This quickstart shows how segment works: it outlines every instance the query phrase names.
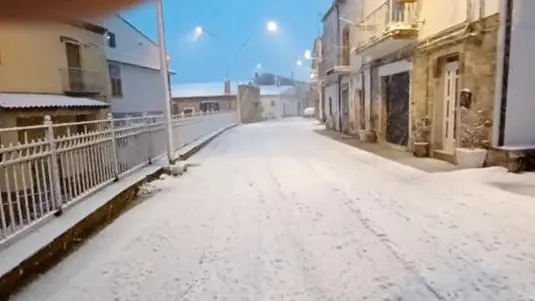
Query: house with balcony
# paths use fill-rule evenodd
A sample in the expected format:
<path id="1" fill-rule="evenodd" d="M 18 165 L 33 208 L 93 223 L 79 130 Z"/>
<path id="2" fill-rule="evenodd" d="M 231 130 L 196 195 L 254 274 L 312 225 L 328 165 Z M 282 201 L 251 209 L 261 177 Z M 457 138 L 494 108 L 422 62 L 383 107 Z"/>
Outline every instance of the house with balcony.
<path id="1" fill-rule="evenodd" d="M 49 114 L 54 122 L 77 122 L 94 120 L 106 117 L 111 92 L 108 69 L 105 54 L 105 28 L 95 24 L 79 21 L 67 23 L 50 23 L 46 24 L 7 22 L 0 23 L 0 127 L 9 128 L 24 126 L 41 125 L 45 116 Z M 3 132 L 0 138 L 2 145 L 15 144 L 26 139 L 41 138 L 43 133 L 30 131 L 24 135 L 14 132 Z"/>
<path id="2" fill-rule="evenodd" d="M 319 63 L 319 69 L 322 86 L 323 109 L 327 128 L 346 133 L 349 132 L 349 85 L 351 74 L 351 26 L 348 24 L 342 24 L 341 19 L 347 17 L 351 18 L 352 12 L 356 6 L 358 0 L 335 0 L 329 9 L 322 18 L 323 26 L 323 35 L 321 39 L 321 59 Z"/>
<path id="3" fill-rule="evenodd" d="M 410 75 L 412 68 L 411 59 L 421 25 L 419 5 L 420 0 L 360 0 L 354 34 L 355 41 L 353 50 L 354 54 L 360 57 L 361 61 L 356 69 L 359 77 L 355 91 L 358 133 L 361 139 L 367 141 L 379 141 L 400 149 L 408 149 L 410 132 L 409 127 Z"/>
<path id="4" fill-rule="evenodd" d="M 471 147 L 489 147 L 487 164 L 497 164 L 501 155 L 491 149 L 493 124 L 498 123 L 493 116 L 500 109 L 494 107 L 494 101 L 496 78 L 499 19 L 501 0 L 468 0 L 458 1 L 420 0 L 417 4 L 420 13 L 417 40 L 411 71 L 411 141 L 421 145 L 425 143 L 428 147 L 425 154 L 455 163 L 457 159 L 457 149 Z"/>
<path id="5" fill-rule="evenodd" d="M 322 97 L 321 80 L 319 77 L 320 72 L 319 67 L 319 61 L 321 57 L 321 37 L 315 39 L 312 50 L 310 56 L 311 61 L 310 74 L 310 95 L 312 103 L 311 105 L 314 107 L 315 111 L 316 119 L 323 121 L 323 108 Z"/>
<path id="6" fill-rule="evenodd" d="M 106 56 L 109 68 L 111 91 L 111 110 L 114 116 L 118 117 L 131 116 L 138 116 L 144 113 L 151 114 L 161 114 L 164 110 L 166 92 L 161 77 L 158 44 L 144 34 L 119 14 L 115 14 L 99 21 L 100 25 L 108 30 L 105 35 L 106 41 Z M 169 78 L 174 73 L 170 71 Z"/>

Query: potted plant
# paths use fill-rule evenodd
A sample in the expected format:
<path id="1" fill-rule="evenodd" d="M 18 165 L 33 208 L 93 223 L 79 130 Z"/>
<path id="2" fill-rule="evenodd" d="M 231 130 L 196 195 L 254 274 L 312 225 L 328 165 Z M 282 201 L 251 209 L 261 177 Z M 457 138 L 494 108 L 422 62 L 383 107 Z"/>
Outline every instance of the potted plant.
<path id="1" fill-rule="evenodd" d="M 487 156 L 487 152 L 489 127 L 491 126 L 491 122 L 485 116 L 485 112 L 481 109 L 469 109 L 465 107 L 461 107 L 461 124 L 462 128 L 461 137 L 461 146 L 456 148 L 456 157 L 458 165 L 463 168 L 479 168 L 483 167 Z"/>
<path id="2" fill-rule="evenodd" d="M 413 149 L 413 153 L 415 157 L 429 157 L 430 153 L 430 144 L 428 139 L 430 130 L 430 119 L 426 116 L 422 118 L 415 118 L 413 131 L 414 133 Z"/>

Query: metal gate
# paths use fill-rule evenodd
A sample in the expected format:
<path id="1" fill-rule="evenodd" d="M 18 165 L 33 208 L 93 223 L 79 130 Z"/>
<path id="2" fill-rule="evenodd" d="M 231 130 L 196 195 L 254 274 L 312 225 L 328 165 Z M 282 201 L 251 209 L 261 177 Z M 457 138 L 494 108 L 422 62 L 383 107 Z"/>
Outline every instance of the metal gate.
<path id="1" fill-rule="evenodd" d="M 386 109 L 387 117 L 386 138 L 389 143 L 400 145 L 407 146 L 409 135 L 409 72 L 402 72 L 404 73 L 395 74 L 384 78 L 386 97 Z"/>

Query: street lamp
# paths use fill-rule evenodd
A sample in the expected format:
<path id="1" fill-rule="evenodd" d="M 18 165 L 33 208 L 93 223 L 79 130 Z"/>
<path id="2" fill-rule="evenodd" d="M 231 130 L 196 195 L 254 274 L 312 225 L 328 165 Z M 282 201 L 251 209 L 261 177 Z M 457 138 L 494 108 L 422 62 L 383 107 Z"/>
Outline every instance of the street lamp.
<path id="1" fill-rule="evenodd" d="M 195 40 L 199 39 L 205 32 L 203 28 L 199 26 L 197 26 L 194 31 L 194 34 Z"/>
<path id="2" fill-rule="evenodd" d="M 171 102 L 171 94 L 169 86 L 168 58 L 166 50 L 163 16 L 163 5 L 162 0 L 156 1 L 157 15 L 158 42 L 159 50 L 160 72 L 164 86 L 165 95 L 164 99 L 165 103 L 164 110 L 164 114 L 166 119 L 167 149 L 167 154 L 169 163 L 172 163 L 174 159 L 174 146 L 172 132 Z"/>
<path id="3" fill-rule="evenodd" d="M 267 21 L 266 28 L 268 32 L 270 32 L 274 33 L 278 32 L 278 24 L 274 21 L 269 21 L 268 23 Z"/>
<path id="4" fill-rule="evenodd" d="M 301 67 L 303 64 L 304 63 L 300 60 L 299 59 L 296 63 L 298 67 Z"/>

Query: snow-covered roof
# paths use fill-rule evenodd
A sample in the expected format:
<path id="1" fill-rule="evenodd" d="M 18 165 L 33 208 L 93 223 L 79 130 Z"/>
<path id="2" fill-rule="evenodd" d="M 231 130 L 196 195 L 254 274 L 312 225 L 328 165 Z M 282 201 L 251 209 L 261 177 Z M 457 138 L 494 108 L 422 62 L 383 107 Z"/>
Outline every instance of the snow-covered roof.
<path id="1" fill-rule="evenodd" d="M 292 86 L 259 86 L 260 90 L 260 95 L 263 96 L 273 96 L 280 95 L 289 90 L 293 88 Z"/>
<path id="2" fill-rule="evenodd" d="M 194 83 L 182 84 L 176 84 L 171 87 L 173 98 L 181 98 L 204 97 L 212 97 L 225 96 L 224 85 L 224 81 L 219 82 Z M 276 86 L 259 86 L 261 96 L 273 96 L 280 95 L 294 87 L 290 86 Z M 231 81 L 231 91 L 230 95 L 237 95 L 238 86 L 242 84 L 247 84 L 251 81 Z"/>
<path id="3" fill-rule="evenodd" d="M 102 108 L 107 107 L 110 105 L 104 102 L 92 99 L 86 98 L 72 97 L 64 95 L 36 94 L 30 94 L 0 93 L 0 107 L 6 109 L 21 109 L 44 108 L 64 108 L 87 107 Z"/>

